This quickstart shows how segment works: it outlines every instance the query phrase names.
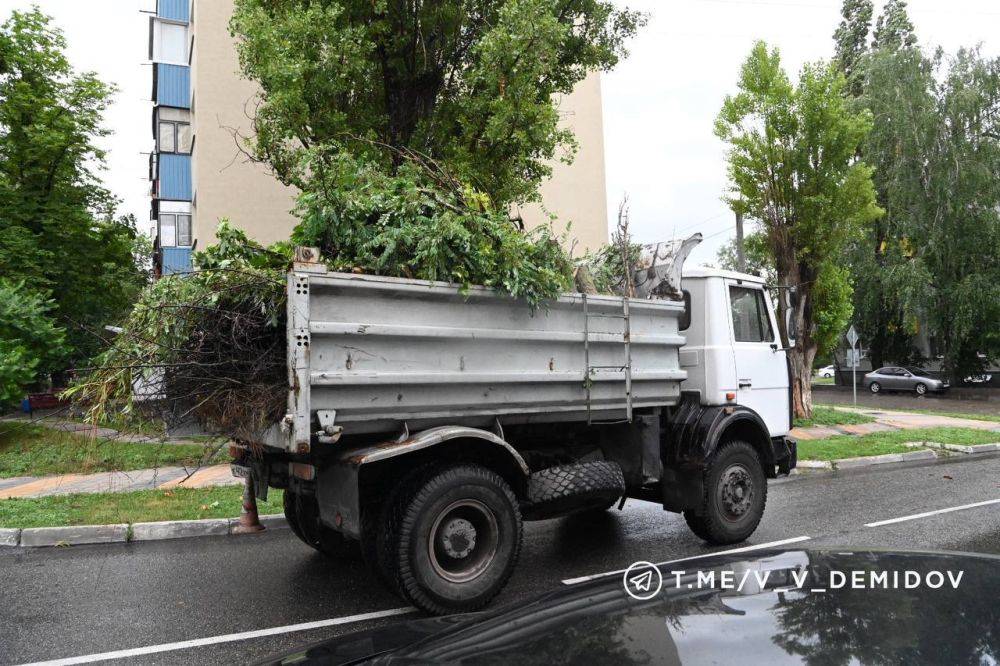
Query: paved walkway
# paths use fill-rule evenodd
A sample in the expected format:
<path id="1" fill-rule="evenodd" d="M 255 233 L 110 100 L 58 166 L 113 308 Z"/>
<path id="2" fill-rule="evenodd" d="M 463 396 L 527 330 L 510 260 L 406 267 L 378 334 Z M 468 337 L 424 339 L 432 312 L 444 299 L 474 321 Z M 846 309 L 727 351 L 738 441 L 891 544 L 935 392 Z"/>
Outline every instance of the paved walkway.
<path id="1" fill-rule="evenodd" d="M 996 422 L 909 412 L 892 412 L 866 408 L 838 407 L 837 410 L 854 412 L 872 417 L 876 421 L 865 424 L 829 426 L 816 426 L 805 428 L 794 428 L 791 433 L 792 437 L 803 440 L 821 439 L 841 435 L 864 435 L 878 432 L 943 427 L 955 427 L 976 429 L 996 432 L 1000 433 L 1000 422 Z"/>
<path id="2" fill-rule="evenodd" d="M 123 492 L 158 488 L 165 489 L 181 487 L 194 488 L 229 485 L 241 485 L 244 480 L 232 476 L 229 464 L 199 468 L 168 467 L 124 472 L 110 472 L 82 475 L 76 474 L 42 477 L 23 477 L 0 479 L 0 499 L 34 497 L 80 493 Z"/>

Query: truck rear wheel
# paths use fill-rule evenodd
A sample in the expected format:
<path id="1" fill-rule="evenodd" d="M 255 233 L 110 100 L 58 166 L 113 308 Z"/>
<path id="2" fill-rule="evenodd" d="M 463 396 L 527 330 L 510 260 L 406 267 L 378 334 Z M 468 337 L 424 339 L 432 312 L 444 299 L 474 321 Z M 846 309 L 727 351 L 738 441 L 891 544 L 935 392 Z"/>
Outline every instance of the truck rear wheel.
<path id="1" fill-rule="evenodd" d="M 382 544 L 379 567 L 396 581 L 395 589 L 414 605 L 430 613 L 439 615 L 473 611 L 483 607 L 503 588 L 512 573 L 520 551 L 522 536 L 522 522 L 516 498 L 507 483 L 496 473 L 475 464 L 463 464 L 442 469 L 438 468 L 418 477 L 400 492 L 393 508 L 387 514 L 380 540 Z"/>
<path id="2" fill-rule="evenodd" d="M 319 519 L 318 505 L 314 497 L 286 490 L 283 497 L 284 514 L 292 532 L 303 542 L 327 556 L 339 559 L 356 557 L 359 553 L 359 546 L 357 542 L 322 524 Z"/>
<path id="3" fill-rule="evenodd" d="M 724 545 L 743 541 L 755 531 L 763 515 L 766 503 L 767 487 L 766 477 L 757 452 L 749 443 L 739 440 L 732 440 L 721 445 L 713 455 L 704 472 L 704 492 L 701 505 L 698 509 L 685 511 L 684 516 L 689 527 L 695 535 L 714 545 Z"/>

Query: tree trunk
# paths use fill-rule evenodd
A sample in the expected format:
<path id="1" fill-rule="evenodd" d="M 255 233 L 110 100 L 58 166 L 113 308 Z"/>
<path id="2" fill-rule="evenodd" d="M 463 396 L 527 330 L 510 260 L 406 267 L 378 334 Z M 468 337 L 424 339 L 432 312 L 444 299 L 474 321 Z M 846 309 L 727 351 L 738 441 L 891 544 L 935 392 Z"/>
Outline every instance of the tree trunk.
<path id="1" fill-rule="evenodd" d="M 812 418 L 812 402 L 811 389 L 812 367 L 816 352 L 815 344 L 810 348 L 803 349 L 798 341 L 787 353 L 791 364 L 792 399 L 794 416 L 798 418 Z"/>
<path id="2" fill-rule="evenodd" d="M 787 353 L 791 368 L 791 385 L 793 413 L 796 418 L 812 418 L 812 401 L 811 390 L 812 368 L 818 348 L 812 336 L 812 307 L 811 280 L 802 280 L 801 267 L 787 256 L 785 262 L 779 262 L 779 282 L 785 286 L 798 285 L 797 292 L 793 308 L 789 309 L 785 293 L 779 299 L 779 310 L 778 324 L 782 345 L 788 349 Z M 798 335 L 793 344 L 787 324 L 791 320 Z"/>

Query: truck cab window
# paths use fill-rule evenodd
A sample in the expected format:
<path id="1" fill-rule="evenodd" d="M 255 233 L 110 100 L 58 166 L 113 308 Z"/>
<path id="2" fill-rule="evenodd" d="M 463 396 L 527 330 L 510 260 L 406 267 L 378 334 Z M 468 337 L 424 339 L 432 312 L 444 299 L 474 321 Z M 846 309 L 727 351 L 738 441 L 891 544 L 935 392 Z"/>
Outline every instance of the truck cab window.
<path id="1" fill-rule="evenodd" d="M 742 287 L 730 286 L 730 298 L 733 322 L 734 338 L 735 342 L 772 342 L 774 338 L 770 320 L 762 290 Z"/>

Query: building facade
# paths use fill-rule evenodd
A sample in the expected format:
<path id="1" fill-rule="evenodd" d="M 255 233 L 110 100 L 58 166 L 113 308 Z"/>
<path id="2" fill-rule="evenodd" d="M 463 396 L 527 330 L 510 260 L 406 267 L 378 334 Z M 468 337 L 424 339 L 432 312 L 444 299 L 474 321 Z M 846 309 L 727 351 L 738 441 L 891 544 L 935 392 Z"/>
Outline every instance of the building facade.
<path id="1" fill-rule="evenodd" d="M 188 270 L 193 249 L 213 244 L 218 223 L 225 218 L 264 244 L 286 239 L 297 222 L 292 213 L 296 191 L 281 184 L 263 165 L 252 162 L 241 152 L 236 137 L 249 135 L 257 90 L 255 84 L 240 77 L 235 45 L 228 28 L 234 0 L 157 0 L 156 16 L 150 18 L 150 58 L 153 64 L 153 134 L 156 147 L 150 158 L 151 210 L 156 237 L 156 265 L 163 275 Z M 600 76 L 596 73 L 582 82 L 573 93 L 559 101 L 564 122 L 574 130 L 580 147 L 573 164 L 555 163 L 553 176 L 541 189 L 542 203 L 524 206 L 515 211 L 529 227 L 548 223 L 550 213 L 557 216 L 560 233 L 569 223 L 577 254 L 607 242 L 608 234 Z"/>

